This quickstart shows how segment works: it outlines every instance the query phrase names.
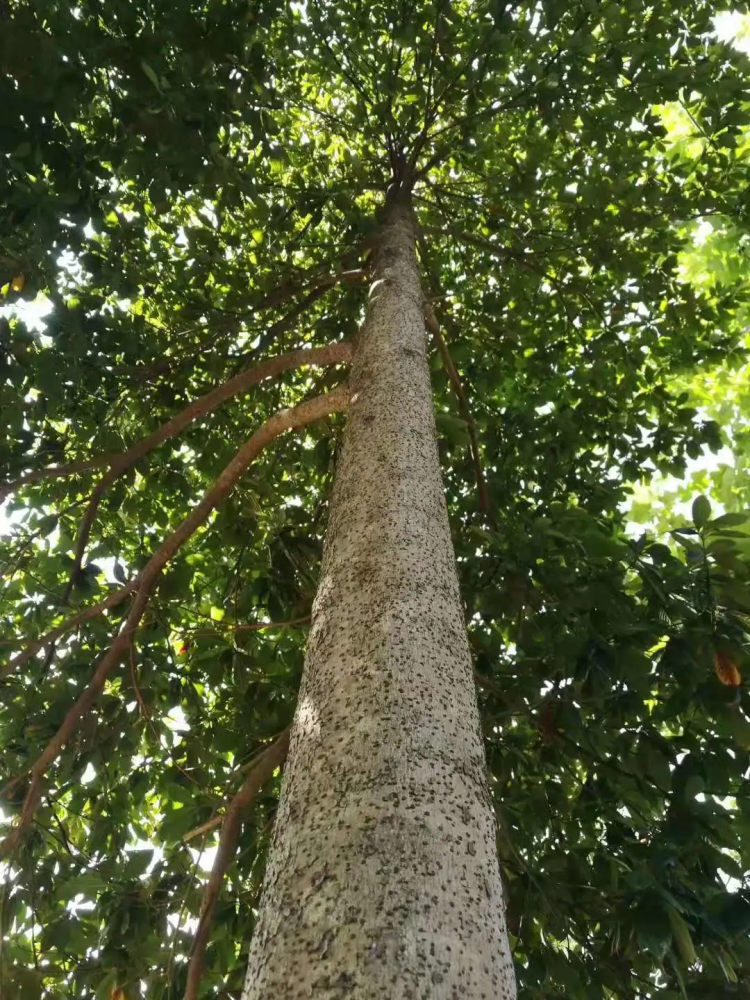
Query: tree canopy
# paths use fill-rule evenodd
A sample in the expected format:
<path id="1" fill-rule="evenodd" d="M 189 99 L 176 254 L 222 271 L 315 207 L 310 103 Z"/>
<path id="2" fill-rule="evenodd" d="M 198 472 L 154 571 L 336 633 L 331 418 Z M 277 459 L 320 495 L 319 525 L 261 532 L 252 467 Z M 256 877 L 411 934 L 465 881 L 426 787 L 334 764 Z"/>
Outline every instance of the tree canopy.
<path id="1" fill-rule="evenodd" d="M 280 742 L 293 713 L 342 423 L 335 395 L 364 311 L 370 238 L 389 183 L 413 184 L 444 478 L 476 670 L 521 998 L 743 997 L 749 981 L 750 724 L 743 684 L 750 605 L 750 520 L 741 501 L 719 518 L 701 497 L 672 544 L 625 530 L 628 485 L 657 471 L 679 475 L 722 437 L 685 386 L 696 373 L 742 363 L 748 286 L 737 271 L 747 218 L 748 59 L 715 37 L 711 3 L 623 0 L 325 2 L 150 0 L 10 0 L 0 10 L 0 465 L 7 522 L 2 544 L 2 810 L 8 822 L 1 916 L 0 990 L 10 997 L 182 997 L 206 876 L 196 851 L 216 844 L 222 811 L 265 759 L 268 781 L 254 791 L 209 931 L 201 995 L 239 997 L 277 792 Z M 696 225 L 711 219 L 733 272 L 707 282 L 685 267 Z M 137 626 L 119 633 L 141 573 L 153 583 Z M 247 465 L 220 495 L 210 490 L 246 441 Z M 97 691 L 89 686 L 113 642 L 121 644 Z M 79 719 L 69 713 L 91 691 Z"/>

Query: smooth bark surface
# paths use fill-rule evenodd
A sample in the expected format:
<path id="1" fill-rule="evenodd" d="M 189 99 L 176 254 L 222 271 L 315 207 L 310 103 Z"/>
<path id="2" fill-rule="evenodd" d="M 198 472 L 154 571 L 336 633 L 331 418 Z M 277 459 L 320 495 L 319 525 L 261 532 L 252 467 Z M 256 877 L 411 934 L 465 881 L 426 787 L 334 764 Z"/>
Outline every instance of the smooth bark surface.
<path id="1" fill-rule="evenodd" d="M 470 657 L 437 454 L 421 290 L 410 209 L 393 198 L 383 221 L 367 317 L 353 360 L 350 415 L 333 495 L 321 577 L 314 607 L 303 680 L 243 1000 L 395 1000 L 507 1000 L 516 994 L 505 924 L 502 888 Z"/>

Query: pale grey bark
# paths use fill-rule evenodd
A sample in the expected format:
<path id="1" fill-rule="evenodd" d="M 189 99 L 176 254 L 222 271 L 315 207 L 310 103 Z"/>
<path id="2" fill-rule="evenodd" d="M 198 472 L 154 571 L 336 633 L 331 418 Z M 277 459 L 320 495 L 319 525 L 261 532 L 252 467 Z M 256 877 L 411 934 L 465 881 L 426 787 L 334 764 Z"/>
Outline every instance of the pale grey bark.
<path id="1" fill-rule="evenodd" d="M 502 889 L 470 657 L 437 454 L 421 290 L 410 210 L 404 200 L 392 199 L 382 225 L 366 321 L 353 360 L 350 414 L 334 488 L 320 584 L 314 607 L 305 668 L 243 1000 L 455 1000 L 507 1000 L 516 996 L 505 922 Z"/>

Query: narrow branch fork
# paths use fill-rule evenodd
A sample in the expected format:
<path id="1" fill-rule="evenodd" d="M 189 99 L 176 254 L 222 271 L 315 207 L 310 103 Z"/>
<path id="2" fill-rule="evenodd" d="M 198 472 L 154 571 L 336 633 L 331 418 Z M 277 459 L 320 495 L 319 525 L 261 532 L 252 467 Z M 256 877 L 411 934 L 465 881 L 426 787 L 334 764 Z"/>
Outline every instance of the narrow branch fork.
<path id="1" fill-rule="evenodd" d="M 51 467 L 33 472 L 0 490 L 0 500 L 19 487 L 52 476 L 67 476 L 105 465 L 110 466 L 93 491 L 80 525 L 74 557 L 74 564 L 61 603 L 66 603 L 81 567 L 85 550 L 101 499 L 107 489 L 129 468 L 155 447 L 185 430 L 191 423 L 215 410 L 218 406 L 264 380 L 305 365 L 323 366 L 336 363 L 346 363 L 351 359 L 352 347 L 349 342 L 336 342 L 325 347 L 314 349 L 300 349 L 268 360 L 239 374 L 191 403 L 166 423 L 124 452 L 98 456 L 65 466 Z M 40 650 L 70 629 L 65 624 L 28 646 L 25 652 L 0 668 L 0 678 L 6 677 Z M 137 586 L 133 580 L 126 588 L 112 595 L 100 605 L 82 612 L 77 620 L 71 620 L 71 629 L 119 603 Z"/>

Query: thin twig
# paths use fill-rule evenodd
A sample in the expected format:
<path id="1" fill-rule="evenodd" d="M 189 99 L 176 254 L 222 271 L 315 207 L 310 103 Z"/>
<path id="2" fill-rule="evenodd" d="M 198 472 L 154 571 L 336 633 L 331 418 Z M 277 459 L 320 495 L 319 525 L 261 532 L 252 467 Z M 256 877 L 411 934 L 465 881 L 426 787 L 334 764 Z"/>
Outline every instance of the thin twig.
<path id="1" fill-rule="evenodd" d="M 138 376 L 142 380 L 167 373 L 199 354 L 210 345 L 215 345 L 217 338 L 227 331 L 232 332 L 233 328 L 253 317 L 256 313 L 282 305 L 307 288 L 316 278 L 320 278 L 320 286 L 324 291 L 336 284 L 338 280 L 347 281 L 353 280 L 354 271 L 341 271 L 329 273 L 329 265 L 318 265 L 306 271 L 298 271 L 283 280 L 268 294 L 250 309 L 232 313 L 222 318 L 221 322 L 181 331 L 174 336 L 179 343 L 192 333 L 207 331 L 206 335 L 187 352 L 179 356 L 166 356 L 148 366 L 120 365 L 111 367 L 111 373 Z"/>
<path id="2" fill-rule="evenodd" d="M 9 493 L 21 486 L 54 475 L 62 476 L 108 465 L 108 469 L 93 491 L 80 525 L 74 555 L 74 562 L 60 603 L 66 605 L 79 576 L 85 551 L 102 497 L 118 478 L 134 464 L 157 446 L 180 433 L 196 420 L 207 415 L 228 400 L 266 379 L 305 365 L 321 366 L 347 362 L 351 356 L 351 346 L 346 342 L 337 342 L 322 348 L 296 350 L 265 361 L 237 375 L 192 402 L 167 422 L 123 452 L 102 455 L 66 466 L 52 467 L 29 474 L 4 488 Z"/>
<path id="3" fill-rule="evenodd" d="M 225 814 L 217 819 L 222 826 L 218 847 L 211 872 L 204 891 L 198 927 L 194 937 L 187 978 L 184 1000 L 197 1000 L 204 964 L 204 959 L 214 913 L 225 874 L 235 854 L 241 826 L 242 814 L 254 800 L 262 787 L 285 761 L 288 750 L 291 727 L 287 727 L 275 741 L 257 757 L 246 779 L 230 803 Z"/>
<path id="4" fill-rule="evenodd" d="M 134 583 L 137 587 L 135 598 L 123 627 L 99 663 L 89 683 L 67 714 L 46 748 L 27 772 L 31 779 L 16 828 L 0 845 L 0 855 L 9 852 L 19 843 L 32 820 L 42 792 L 43 776 L 77 728 L 79 721 L 94 705 L 110 673 L 126 651 L 132 634 L 138 626 L 149 602 L 152 590 L 164 567 L 231 491 L 251 463 L 271 441 L 284 431 L 301 427 L 328 414 L 347 409 L 351 393 L 347 386 L 341 386 L 326 395 L 317 397 L 294 408 L 281 411 L 269 419 L 239 450 L 201 500 L 149 561 Z M 10 788 L 14 787 L 23 775 L 11 781 Z"/>
<path id="5" fill-rule="evenodd" d="M 441 332 L 431 304 L 426 301 L 424 309 L 426 327 L 433 336 L 449 379 L 456 395 L 463 418 L 466 422 L 470 445 L 470 452 L 476 480 L 480 510 L 491 525 L 493 520 L 488 495 L 476 425 L 459 375 L 450 355 L 449 350 Z M 434 293 L 439 297 L 443 297 L 443 291 L 437 278 L 430 267 L 425 237 L 420 233 L 419 238 L 420 253 Z"/>
<path id="6" fill-rule="evenodd" d="M 231 622 L 216 621 L 212 629 L 204 629 L 199 626 L 182 630 L 183 633 L 191 635 L 212 635 L 218 630 L 224 629 L 232 632 L 257 631 L 275 628 L 289 627 L 306 625 L 310 623 L 310 615 L 297 618 L 275 622 L 245 623 L 239 624 Z"/>
<path id="7" fill-rule="evenodd" d="M 131 634 L 128 646 L 129 650 L 129 659 L 131 679 L 140 713 L 146 723 L 150 725 L 156 740 L 158 746 L 158 737 L 152 726 L 150 714 L 143 698 L 138 681 L 136 664 L 135 659 L 135 636 Z"/>
<path id="8" fill-rule="evenodd" d="M 446 343 L 440 331 L 434 312 L 429 304 L 425 304 L 425 325 L 432 334 L 452 386 L 458 399 L 459 407 L 466 422 L 470 443 L 470 448 L 477 486 L 480 510 L 490 522 L 492 519 L 476 426 L 462 383 L 451 357 Z"/>
<path id="9" fill-rule="evenodd" d="M 261 337 L 258 348 L 230 359 L 234 361 L 231 371 L 236 372 L 241 370 L 244 364 L 255 357 L 259 351 L 263 351 L 294 325 L 295 320 L 308 309 L 312 304 L 323 296 L 331 285 L 327 283 L 322 283 L 314 288 L 298 302 L 282 317 L 269 327 L 265 334 Z"/>
<path id="10" fill-rule="evenodd" d="M 450 236 L 464 243 L 486 251 L 492 255 L 502 259 L 517 261 L 522 264 L 528 263 L 524 258 L 536 256 L 545 256 L 551 251 L 521 251 L 512 249 L 496 243 L 491 240 L 464 231 L 456 230 L 451 227 L 443 228 L 429 225 L 422 225 L 422 230 L 427 233 L 440 236 Z M 579 248 L 564 247 L 558 249 L 562 251 L 571 249 L 575 250 Z"/>
<path id="11" fill-rule="evenodd" d="M 28 644 L 22 652 L 13 657 L 0 668 L 0 679 L 5 678 L 31 659 L 42 649 L 62 636 L 120 604 L 138 588 L 139 577 L 135 577 L 132 581 L 112 593 L 104 600 L 95 605 L 89 606 L 76 615 L 70 617 L 38 639 Z"/>
<path id="12" fill-rule="evenodd" d="M 226 815 L 226 809 L 224 813 L 214 815 L 210 819 L 183 835 L 182 842 L 188 842 L 210 831 L 223 823 Z M 269 753 L 275 746 L 277 742 L 285 739 L 288 740 L 289 731 L 289 727 L 279 734 L 274 743 L 266 747 L 261 751 L 252 756 L 252 758 L 239 768 L 237 773 L 242 774 L 246 774 L 254 769 L 268 751 Z"/>

